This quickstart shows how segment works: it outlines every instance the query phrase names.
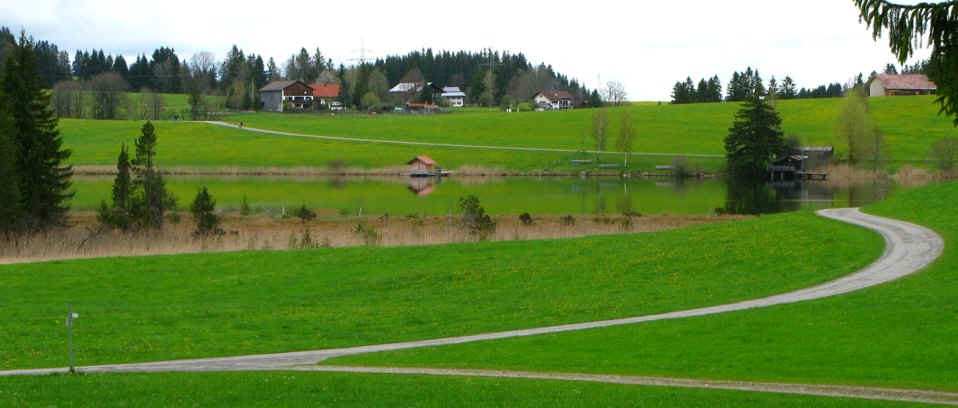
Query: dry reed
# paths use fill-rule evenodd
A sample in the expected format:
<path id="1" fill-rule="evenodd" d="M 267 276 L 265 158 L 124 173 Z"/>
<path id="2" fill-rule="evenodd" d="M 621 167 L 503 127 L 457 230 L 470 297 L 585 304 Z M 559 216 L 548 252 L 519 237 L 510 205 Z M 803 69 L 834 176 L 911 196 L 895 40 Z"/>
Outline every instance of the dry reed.
<path id="1" fill-rule="evenodd" d="M 282 250 L 321 247 L 343 247 L 365 245 L 372 242 L 384 246 L 429 245 L 473 241 L 472 237 L 460 227 L 458 217 L 443 216 L 431 217 L 359 217 L 303 223 L 297 219 L 259 216 L 246 217 L 225 213 L 222 225 L 227 234 L 206 239 L 193 237 L 193 223 L 185 219 L 177 224 L 167 224 L 162 231 L 127 233 L 100 229 L 93 213 L 72 213 L 71 226 L 44 233 L 18 237 L 8 241 L 0 240 L 0 263 L 14 263 L 61 259 L 235 251 L 244 250 Z M 600 216 L 578 216 L 573 223 L 561 216 L 534 217 L 533 225 L 525 225 L 515 216 L 493 217 L 498 226 L 495 233 L 488 238 L 492 241 L 567 238 L 606 234 L 636 233 L 658 231 L 705 223 L 743 219 L 741 216 L 667 216 L 627 217 L 620 215 Z"/>

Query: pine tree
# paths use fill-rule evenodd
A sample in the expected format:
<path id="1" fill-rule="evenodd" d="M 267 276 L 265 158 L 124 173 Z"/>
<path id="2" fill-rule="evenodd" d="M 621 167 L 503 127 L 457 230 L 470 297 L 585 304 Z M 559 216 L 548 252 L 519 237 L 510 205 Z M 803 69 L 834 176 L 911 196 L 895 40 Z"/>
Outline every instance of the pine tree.
<path id="1" fill-rule="evenodd" d="M 118 156 L 116 168 L 117 172 L 112 189 L 112 203 L 108 207 L 105 202 L 101 202 L 100 212 L 97 219 L 103 224 L 115 228 L 126 230 L 131 227 L 132 222 L 131 209 L 132 202 L 131 195 L 132 186 L 131 173 L 131 165 L 129 159 L 128 151 L 124 143 Z"/>
<path id="2" fill-rule="evenodd" d="M 196 196 L 190 208 L 196 227 L 194 235 L 199 236 L 220 235 L 224 233 L 219 227 L 219 217 L 214 213 L 215 209 L 215 201 L 208 191 L 207 187 L 203 186 Z"/>
<path id="3" fill-rule="evenodd" d="M 12 139 L 12 128 L 11 119 L 7 108 L 9 104 L 2 92 L 0 92 L 0 230 L 8 239 L 12 232 L 19 230 L 21 220 L 19 178 L 16 166 L 16 147 Z"/>
<path id="4" fill-rule="evenodd" d="M 136 176 L 132 184 L 134 192 L 131 196 L 131 213 L 135 221 L 142 227 L 158 229 L 162 228 L 165 212 L 175 207 L 175 198 L 166 191 L 163 177 L 156 168 L 153 159 L 156 155 L 157 138 L 155 133 L 155 129 L 151 122 L 147 121 L 142 128 L 142 133 L 135 143 L 135 155 L 132 161 L 133 171 Z"/>
<path id="5" fill-rule="evenodd" d="M 12 124 L 11 129 L 13 143 L 16 149 L 16 171 L 19 176 L 20 207 L 27 227 L 34 229 L 42 229 L 64 224 L 69 206 L 64 203 L 74 195 L 68 191 L 73 168 L 63 163 L 71 156 L 70 150 L 62 148 L 62 140 L 57 129 L 58 120 L 50 106 L 49 93 L 44 90 L 37 72 L 32 40 L 28 39 L 22 31 L 20 39 L 5 62 L 4 76 L 0 88 L 0 92 L 5 94 Z"/>
<path id="6" fill-rule="evenodd" d="M 767 166 L 771 164 L 776 157 L 782 153 L 785 147 L 783 132 L 781 130 L 781 120 L 772 106 L 768 104 L 759 96 L 759 91 L 755 90 L 752 95 L 745 103 L 737 114 L 729 133 L 725 140 L 726 155 L 730 173 L 734 176 L 741 178 L 759 179 L 765 175 Z"/>

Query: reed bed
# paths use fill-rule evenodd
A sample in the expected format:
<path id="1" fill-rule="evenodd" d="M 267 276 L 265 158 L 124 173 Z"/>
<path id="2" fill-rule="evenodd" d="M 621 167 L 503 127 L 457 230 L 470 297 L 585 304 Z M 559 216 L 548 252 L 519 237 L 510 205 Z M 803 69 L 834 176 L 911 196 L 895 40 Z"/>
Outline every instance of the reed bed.
<path id="1" fill-rule="evenodd" d="M 290 250 L 320 247 L 342 247 L 368 245 L 393 246 L 431 245 L 477 241 L 461 226 L 459 216 L 402 216 L 356 217 L 302 222 L 298 219 L 263 216 L 244 216 L 234 213 L 222 214 L 224 235 L 212 237 L 193 236 L 194 224 L 186 218 L 177 223 L 169 223 L 160 231 L 124 232 L 104 229 L 98 226 L 93 213 L 79 212 L 72 214 L 70 226 L 46 232 L 0 240 L 0 263 L 17 263 L 65 259 L 254 250 Z M 651 232 L 713 222 L 737 220 L 745 217 L 729 215 L 669 216 L 582 215 L 534 217 L 528 226 L 514 216 L 493 217 L 497 224 L 496 231 L 486 238 L 491 241 L 551 239 L 580 237 L 596 235 Z"/>

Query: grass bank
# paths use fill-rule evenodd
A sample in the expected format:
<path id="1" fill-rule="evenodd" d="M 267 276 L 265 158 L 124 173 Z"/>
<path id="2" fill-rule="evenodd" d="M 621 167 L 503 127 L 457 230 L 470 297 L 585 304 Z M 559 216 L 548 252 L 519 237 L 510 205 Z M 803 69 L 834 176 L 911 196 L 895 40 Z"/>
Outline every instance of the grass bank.
<path id="1" fill-rule="evenodd" d="M 623 406 L 712 408 L 719 407 L 896 407 L 919 406 L 914 404 L 833 398 L 692 389 L 683 389 L 556 381 L 477 378 L 459 378 L 327 373 L 277 373 L 243 372 L 239 373 L 166 373 L 0 378 L 0 398 L 14 406 L 48 406 L 97 407 L 113 405 L 134 406 L 272 407 L 279 406 L 356 407 L 487 407 L 491 406 L 520 407 L 564 406 L 593 407 Z"/>
<path id="2" fill-rule="evenodd" d="M 563 240 L 485 243 L 403 248 L 364 247 L 282 252 L 252 252 L 97 259 L 0 266 L 0 298 L 5 299 L 0 310 L 0 368 L 63 366 L 66 341 L 62 319 L 68 302 L 83 316 L 76 326 L 77 362 L 82 365 L 292 351 L 441 337 L 639 315 L 729 302 L 797 289 L 855 271 L 880 255 L 881 239 L 867 230 L 828 221 L 803 212 L 647 234 L 606 236 Z"/>
<path id="3" fill-rule="evenodd" d="M 833 298 L 776 307 L 688 319 L 456 346 L 357 356 L 333 360 L 330 364 L 446 367 L 580 372 L 700 378 L 868 385 L 877 386 L 958 390 L 958 298 L 958 248 L 958 213 L 953 209 L 958 196 L 958 182 L 910 190 L 865 209 L 870 213 L 900 219 L 930 227 L 943 236 L 947 245 L 941 258 L 929 269 L 898 281 Z M 809 253 L 798 255 L 805 262 L 816 263 L 822 259 Z M 743 263 L 742 271 L 753 267 Z"/>

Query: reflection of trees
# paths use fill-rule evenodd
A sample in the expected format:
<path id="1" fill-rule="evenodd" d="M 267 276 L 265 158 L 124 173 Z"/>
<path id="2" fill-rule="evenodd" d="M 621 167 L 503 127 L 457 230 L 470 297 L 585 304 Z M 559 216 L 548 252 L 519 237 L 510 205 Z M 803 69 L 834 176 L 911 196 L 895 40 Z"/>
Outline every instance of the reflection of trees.
<path id="1" fill-rule="evenodd" d="M 632 197 L 629 191 L 627 182 L 623 182 L 623 194 L 621 198 L 617 203 L 617 208 L 621 213 L 625 214 L 629 214 L 633 213 L 633 208 Z"/>
<path id="2" fill-rule="evenodd" d="M 727 195 L 725 208 L 721 212 L 732 214 L 756 214 L 780 212 L 785 210 L 783 203 L 778 200 L 778 192 L 770 185 L 764 182 L 757 182 L 753 180 L 747 180 L 731 178 L 727 180 Z"/>

